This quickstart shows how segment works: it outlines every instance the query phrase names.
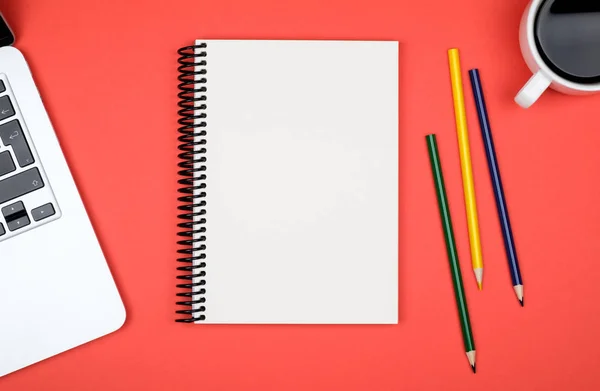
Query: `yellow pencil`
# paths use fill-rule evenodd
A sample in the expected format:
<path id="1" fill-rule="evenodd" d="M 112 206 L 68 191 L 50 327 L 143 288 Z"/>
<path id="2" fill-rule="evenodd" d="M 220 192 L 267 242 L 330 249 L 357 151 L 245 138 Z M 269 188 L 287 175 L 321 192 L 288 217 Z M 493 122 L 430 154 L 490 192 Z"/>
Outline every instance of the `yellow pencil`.
<path id="1" fill-rule="evenodd" d="M 463 183 L 464 196 L 468 226 L 472 265 L 480 291 L 482 289 L 483 269 L 482 251 L 480 241 L 478 218 L 473 178 L 468 134 L 461 72 L 460 59 L 458 49 L 449 49 L 448 54 L 453 97 L 461 166 Z"/>

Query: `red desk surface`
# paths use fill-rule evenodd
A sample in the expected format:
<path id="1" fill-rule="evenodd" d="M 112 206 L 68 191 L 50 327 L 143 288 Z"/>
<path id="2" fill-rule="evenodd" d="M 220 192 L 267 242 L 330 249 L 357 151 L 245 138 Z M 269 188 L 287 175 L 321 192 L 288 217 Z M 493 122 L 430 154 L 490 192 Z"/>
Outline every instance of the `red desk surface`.
<path id="1" fill-rule="evenodd" d="M 29 62 L 106 253 L 128 310 L 128 321 L 119 332 L 0 379 L 1 391 L 82 390 L 591 390 L 600 389 L 600 304 L 600 239 L 600 169 L 598 108 L 600 97 L 567 97 L 551 91 L 529 110 L 519 109 L 511 99 L 530 75 L 520 55 L 516 33 L 527 0 L 485 0 L 423 1 L 389 0 L 350 1 L 207 0 L 151 1 L 1 0 L 0 7 L 18 35 L 18 45 Z M 391 39 L 401 41 L 400 76 L 400 152 L 399 325 L 387 326 L 190 326 L 174 323 L 175 279 L 177 49 L 197 37 L 222 38 Z M 478 293 L 471 269 L 446 51 L 456 45 L 461 51 L 485 267 L 484 290 Z M 430 131 L 438 135 L 477 347 L 477 375 L 472 375 L 464 353 L 424 137 Z M 479 66 L 485 89 L 525 284 L 525 309 L 518 306 L 511 284 L 483 148 L 466 71 Z"/>

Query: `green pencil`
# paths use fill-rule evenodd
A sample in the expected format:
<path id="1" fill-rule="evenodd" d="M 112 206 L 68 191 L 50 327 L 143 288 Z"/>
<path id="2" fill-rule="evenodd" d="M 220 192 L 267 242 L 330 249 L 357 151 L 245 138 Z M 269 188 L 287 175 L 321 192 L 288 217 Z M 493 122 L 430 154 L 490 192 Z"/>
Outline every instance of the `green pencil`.
<path id="1" fill-rule="evenodd" d="M 476 372 L 476 368 L 475 363 L 476 353 L 470 321 L 465 293 L 464 292 L 462 279 L 452 225 L 441 165 L 438 150 L 436 136 L 433 134 L 425 136 L 427 143 L 432 171 L 436 189 L 438 203 L 445 239 L 454 289 L 459 315 L 463 338 L 465 349 L 468 359 L 474 373 Z"/>

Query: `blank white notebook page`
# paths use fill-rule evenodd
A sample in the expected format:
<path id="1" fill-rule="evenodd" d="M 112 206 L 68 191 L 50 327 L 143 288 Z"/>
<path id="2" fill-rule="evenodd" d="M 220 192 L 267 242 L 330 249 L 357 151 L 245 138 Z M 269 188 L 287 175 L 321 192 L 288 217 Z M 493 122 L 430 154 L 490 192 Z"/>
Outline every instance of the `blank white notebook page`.
<path id="1" fill-rule="evenodd" d="M 196 43 L 206 43 L 206 131 L 206 249 L 204 323 L 376 324 L 397 324 L 398 311 L 398 42 L 328 41 L 263 41 L 203 40 Z"/>

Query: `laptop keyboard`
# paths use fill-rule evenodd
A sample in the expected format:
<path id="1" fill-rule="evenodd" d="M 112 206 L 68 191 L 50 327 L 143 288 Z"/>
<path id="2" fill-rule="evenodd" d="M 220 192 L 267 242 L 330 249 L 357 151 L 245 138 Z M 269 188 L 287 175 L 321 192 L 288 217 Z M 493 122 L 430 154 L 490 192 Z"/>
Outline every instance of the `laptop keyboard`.
<path id="1" fill-rule="evenodd" d="M 34 147 L 31 142 L 31 137 L 21 114 L 16 100 L 5 75 L 0 75 L 0 241 L 2 241 L 28 231 L 60 217 L 60 211 L 53 193 L 50 187 Z"/>

